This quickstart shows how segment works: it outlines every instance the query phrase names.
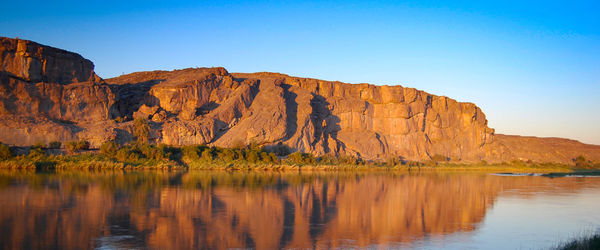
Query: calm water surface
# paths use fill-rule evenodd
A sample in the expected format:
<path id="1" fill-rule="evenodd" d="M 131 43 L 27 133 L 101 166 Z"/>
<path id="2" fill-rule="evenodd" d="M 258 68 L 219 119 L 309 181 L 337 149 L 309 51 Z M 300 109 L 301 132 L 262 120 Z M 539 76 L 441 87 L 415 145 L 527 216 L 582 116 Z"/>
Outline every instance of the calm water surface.
<path id="1" fill-rule="evenodd" d="M 535 176 L 500 176 L 489 174 L 455 173 L 376 173 L 220 172 L 72 172 L 43 173 L 31 171 L 0 171 L 0 249 L 43 249 L 131 248 L 172 249 L 207 248 L 213 249 L 236 248 L 276 249 L 281 248 L 333 248 L 364 247 L 371 248 L 530 249 L 548 248 L 563 240 L 600 229 L 600 178 L 551 178 Z"/>

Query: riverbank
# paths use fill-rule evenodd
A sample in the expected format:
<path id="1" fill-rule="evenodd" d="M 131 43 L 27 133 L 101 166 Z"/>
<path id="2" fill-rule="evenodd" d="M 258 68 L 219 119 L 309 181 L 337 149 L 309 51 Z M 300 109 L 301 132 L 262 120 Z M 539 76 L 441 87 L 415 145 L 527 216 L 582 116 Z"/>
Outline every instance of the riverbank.
<path id="1" fill-rule="evenodd" d="M 154 159 L 142 158 L 121 160 L 95 152 L 88 152 L 70 155 L 23 155 L 9 158 L 0 161 L 0 168 L 5 169 L 104 169 L 127 170 L 139 170 L 143 169 L 154 170 L 244 170 L 269 171 L 385 171 L 393 170 L 398 171 L 466 171 L 506 173 L 546 173 L 554 177 L 558 177 L 562 174 L 573 173 L 576 169 L 569 165 L 548 163 L 541 164 L 535 163 L 517 162 L 493 164 L 477 163 L 437 163 L 433 162 L 421 163 L 405 163 L 391 164 L 380 162 L 360 162 L 355 164 L 322 162 L 297 162 L 287 159 L 279 159 L 273 162 L 251 162 L 241 159 L 227 161 L 220 159 L 213 159 L 209 161 L 197 159 L 177 158 Z"/>
<path id="2" fill-rule="evenodd" d="M 401 170 L 408 171 L 416 170 L 423 171 L 464 171 L 526 173 L 555 173 L 557 178 L 559 173 L 570 173 L 577 169 L 600 169 L 599 164 L 592 164 L 582 165 L 577 162 L 573 165 L 514 160 L 516 161 L 490 164 L 484 161 L 476 163 L 449 162 L 445 157 L 433 157 L 428 161 L 422 162 L 406 160 L 402 157 L 396 157 L 383 160 L 366 160 L 359 157 L 323 155 L 318 157 L 307 153 L 295 152 L 285 146 L 263 147 L 255 145 L 233 148 L 210 147 L 203 145 L 176 147 L 164 145 L 154 145 L 138 142 L 127 145 L 120 145 L 114 142 L 106 142 L 98 149 L 89 149 L 89 144 L 85 141 L 69 143 L 67 149 L 61 149 L 60 144 L 56 147 L 37 145 L 26 148 L 10 148 L 4 144 L 0 144 L 0 168 L 10 169 L 164 169 L 239 170 L 279 171 L 290 170 L 358 171 Z"/>

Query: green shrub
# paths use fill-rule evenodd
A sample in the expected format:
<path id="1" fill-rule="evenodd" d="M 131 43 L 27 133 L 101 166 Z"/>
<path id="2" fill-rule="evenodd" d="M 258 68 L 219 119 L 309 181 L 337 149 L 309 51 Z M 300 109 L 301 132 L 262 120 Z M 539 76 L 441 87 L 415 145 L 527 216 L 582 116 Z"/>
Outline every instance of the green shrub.
<path id="1" fill-rule="evenodd" d="M 181 148 L 182 152 L 182 159 L 185 161 L 195 161 L 200 159 L 200 155 L 201 151 L 199 147 L 197 146 L 185 146 Z"/>
<path id="2" fill-rule="evenodd" d="M 201 155 L 201 159 L 204 161 L 211 162 L 213 159 L 213 154 L 210 149 L 206 149 L 202 151 Z"/>
<path id="3" fill-rule="evenodd" d="M 119 149 L 119 145 L 114 141 L 105 141 L 100 147 L 100 152 L 104 155 L 111 157 L 114 157 Z"/>
<path id="4" fill-rule="evenodd" d="M 13 155 L 11 151 L 9 146 L 2 143 L 0 143 L 0 160 L 5 160 L 11 158 Z"/>
<path id="5" fill-rule="evenodd" d="M 338 158 L 332 155 L 323 155 L 318 158 L 318 162 L 321 164 L 326 165 L 335 165 L 339 164 L 339 162 Z"/>
<path id="6" fill-rule="evenodd" d="M 136 161 L 140 159 L 140 153 L 135 150 L 129 147 L 123 147 L 116 151 L 115 158 L 120 161 L 127 161 L 131 162 L 132 161 Z"/>
<path id="7" fill-rule="evenodd" d="M 356 165 L 364 162 L 360 159 L 356 157 L 348 155 L 343 155 L 345 156 L 340 156 L 339 159 L 338 159 L 341 164 Z"/>
<path id="8" fill-rule="evenodd" d="M 78 152 L 80 151 L 89 149 L 90 144 L 89 143 L 89 142 L 85 140 L 82 140 L 78 141 L 72 141 L 67 143 L 67 149 L 71 152 Z"/>
<path id="9" fill-rule="evenodd" d="M 38 147 L 32 147 L 29 152 L 28 157 L 33 158 L 37 158 L 45 155 L 44 150 Z"/>
<path id="10" fill-rule="evenodd" d="M 385 164 L 386 166 L 391 167 L 401 164 L 401 163 L 400 159 L 393 157 L 387 159 Z"/>
<path id="11" fill-rule="evenodd" d="M 32 149 L 44 149 L 45 147 L 44 143 L 40 142 L 38 142 L 31 146 Z"/>
<path id="12" fill-rule="evenodd" d="M 278 161 L 278 158 L 276 154 L 271 152 L 272 153 L 268 153 L 268 157 L 270 158 L 268 162 L 275 163 L 279 162 Z"/>
<path id="13" fill-rule="evenodd" d="M 591 166 L 591 164 L 583 155 L 579 155 L 574 159 L 573 160 L 577 168 L 587 168 Z"/>
<path id="14" fill-rule="evenodd" d="M 297 152 L 290 154 L 288 157 L 288 161 L 292 163 L 301 164 L 314 164 L 316 163 L 316 159 L 315 158 L 312 154 L 299 152 Z"/>
<path id="15" fill-rule="evenodd" d="M 246 155 L 245 160 L 251 163 L 257 163 L 260 159 L 260 157 L 257 151 L 253 150 L 249 150 Z"/>
<path id="16" fill-rule="evenodd" d="M 157 147 L 163 155 L 163 159 L 167 160 L 173 158 L 173 155 L 181 151 L 179 150 L 181 149 L 177 148 L 170 147 L 164 144 L 161 144 Z"/>
<path id="17" fill-rule="evenodd" d="M 53 141 L 49 143 L 48 146 L 49 149 L 60 149 L 62 145 L 63 144 L 59 141 Z"/>
<path id="18" fill-rule="evenodd" d="M 260 157 L 261 161 L 266 162 L 268 163 L 271 160 L 267 152 L 261 151 L 263 152 L 260 152 L 259 156 L 260 154 Z"/>
<path id="19" fill-rule="evenodd" d="M 138 148 L 145 157 L 149 159 L 158 160 L 168 159 L 168 157 L 165 151 L 165 146 L 161 144 L 161 147 L 156 147 L 152 145 L 146 144 L 140 144 Z"/>
<path id="20" fill-rule="evenodd" d="M 225 162 L 231 162 L 235 160 L 236 160 L 237 155 L 234 149 L 226 148 L 222 150 L 217 154 L 217 158 L 218 158 Z"/>
<path id="21" fill-rule="evenodd" d="M 136 118 L 134 121 L 133 135 L 135 136 L 139 143 L 140 142 L 145 143 L 149 141 L 149 139 L 150 127 L 147 119 L 143 118 Z"/>

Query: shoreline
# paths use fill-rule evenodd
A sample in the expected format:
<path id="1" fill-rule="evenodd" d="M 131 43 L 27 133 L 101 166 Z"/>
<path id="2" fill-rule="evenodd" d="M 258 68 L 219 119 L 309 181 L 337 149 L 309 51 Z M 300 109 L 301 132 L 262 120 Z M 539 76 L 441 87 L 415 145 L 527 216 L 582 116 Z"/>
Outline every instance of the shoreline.
<path id="1" fill-rule="evenodd" d="M 563 164 L 545 163 L 506 163 L 492 164 L 470 163 L 422 163 L 418 166 L 412 166 L 399 164 L 393 165 L 378 165 L 373 163 L 359 164 L 326 164 L 252 163 L 240 161 L 229 163 L 216 160 L 209 162 L 192 161 L 184 162 L 179 162 L 171 160 L 141 160 L 129 162 L 120 161 L 97 154 L 87 154 L 39 156 L 35 157 L 19 156 L 4 160 L 0 160 L 0 169 L 25 169 L 48 170 L 56 169 L 65 170 L 152 170 L 157 171 L 172 170 L 176 171 L 183 170 L 200 170 L 245 171 L 348 171 L 380 171 L 411 172 L 415 171 L 430 172 L 440 171 L 449 172 L 476 172 L 499 173 L 562 173 L 566 174 L 581 171 L 572 166 Z"/>

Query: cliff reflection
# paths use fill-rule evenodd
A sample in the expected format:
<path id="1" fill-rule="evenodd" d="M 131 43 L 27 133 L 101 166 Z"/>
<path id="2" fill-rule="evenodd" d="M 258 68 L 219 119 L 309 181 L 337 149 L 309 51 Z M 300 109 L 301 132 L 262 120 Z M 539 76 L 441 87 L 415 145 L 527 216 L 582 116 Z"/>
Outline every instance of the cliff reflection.
<path id="1" fill-rule="evenodd" d="M 29 172 L 0 172 L 0 249 L 41 248 L 79 249 L 104 246 L 166 248 L 170 249 L 252 247 L 261 249 L 307 247 L 367 246 L 373 244 L 409 243 L 416 240 L 461 231 L 473 231 L 501 192 L 507 189 L 516 189 L 521 196 L 552 189 L 571 192 L 586 186 L 590 181 L 584 179 L 576 182 L 566 178 L 551 179 L 539 177 L 505 177 L 471 174 L 311 173 L 262 173 L 192 172 L 182 173 L 67 172 L 48 174 Z"/>

